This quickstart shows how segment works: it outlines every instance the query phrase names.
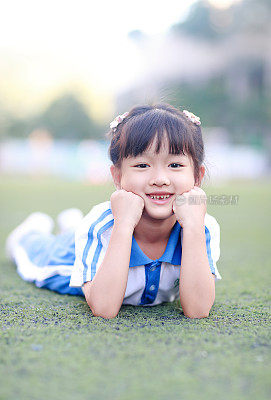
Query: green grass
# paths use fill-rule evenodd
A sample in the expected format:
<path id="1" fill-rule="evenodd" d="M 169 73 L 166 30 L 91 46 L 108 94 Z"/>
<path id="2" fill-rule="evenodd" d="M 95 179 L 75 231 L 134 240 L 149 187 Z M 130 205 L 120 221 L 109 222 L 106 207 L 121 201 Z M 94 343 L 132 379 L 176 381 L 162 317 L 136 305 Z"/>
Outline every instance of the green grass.
<path id="1" fill-rule="evenodd" d="M 216 217 L 221 227 L 221 256 L 217 267 L 223 279 L 216 283 L 216 299 L 208 319 L 189 319 L 183 315 L 179 301 L 146 308 L 142 307 L 123 306 L 115 319 L 107 320 L 93 317 L 83 297 L 65 296 L 35 286 L 22 280 L 16 273 L 16 267 L 5 259 L 4 244 L 7 234 L 31 212 L 39 210 L 54 216 L 66 207 L 80 207 L 85 214 L 95 204 L 108 199 L 113 189 L 111 185 L 96 187 L 76 183 L 45 179 L 8 178 L 2 176 L 0 188 L 1 192 L 0 282 L 1 312 L 0 359 L 0 399 L 18 399 L 22 400 L 41 399 L 111 399 L 129 400 L 138 399 L 158 400 L 167 399 L 254 399 L 269 399 L 271 390 L 270 379 L 270 264 L 271 257 L 270 234 L 271 219 L 270 212 L 271 186 L 269 181 L 255 182 L 237 182 L 221 187 L 203 187 L 207 194 L 239 194 L 239 203 L 235 206 L 208 206 L 208 213 Z"/>

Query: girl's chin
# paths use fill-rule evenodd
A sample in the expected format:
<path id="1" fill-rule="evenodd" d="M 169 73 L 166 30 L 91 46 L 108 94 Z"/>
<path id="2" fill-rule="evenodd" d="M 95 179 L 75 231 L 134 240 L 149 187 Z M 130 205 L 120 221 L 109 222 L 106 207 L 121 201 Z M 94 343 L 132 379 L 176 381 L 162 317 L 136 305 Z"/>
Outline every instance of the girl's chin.
<path id="1" fill-rule="evenodd" d="M 155 219 L 166 219 L 173 215 L 174 214 L 172 209 L 170 208 L 166 209 L 154 210 L 149 210 L 145 207 L 143 212 L 143 216 L 144 215 L 147 217 Z"/>

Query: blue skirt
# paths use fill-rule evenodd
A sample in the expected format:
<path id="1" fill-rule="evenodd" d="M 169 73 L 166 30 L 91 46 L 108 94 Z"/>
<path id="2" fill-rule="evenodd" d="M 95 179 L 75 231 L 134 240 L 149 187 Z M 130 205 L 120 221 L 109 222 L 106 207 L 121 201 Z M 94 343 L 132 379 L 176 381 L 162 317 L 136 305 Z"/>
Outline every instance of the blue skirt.
<path id="1" fill-rule="evenodd" d="M 57 235 L 41 233 L 42 232 L 32 232 L 28 233 L 21 238 L 19 244 L 24 254 L 23 260 L 21 259 L 19 253 L 15 260 L 18 266 L 18 271 L 23 280 L 26 275 L 27 276 L 26 280 L 34 282 L 36 286 L 54 291 L 63 294 L 84 296 L 83 292 L 81 288 L 69 287 L 71 272 L 75 259 L 75 237 L 73 231 L 67 231 L 67 232 Z M 39 269 L 44 268 L 43 280 L 40 278 Z M 32 268 L 28 268 L 30 264 Z M 29 278 L 29 270 L 31 271 Z M 48 273 L 48 279 L 46 276 Z"/>

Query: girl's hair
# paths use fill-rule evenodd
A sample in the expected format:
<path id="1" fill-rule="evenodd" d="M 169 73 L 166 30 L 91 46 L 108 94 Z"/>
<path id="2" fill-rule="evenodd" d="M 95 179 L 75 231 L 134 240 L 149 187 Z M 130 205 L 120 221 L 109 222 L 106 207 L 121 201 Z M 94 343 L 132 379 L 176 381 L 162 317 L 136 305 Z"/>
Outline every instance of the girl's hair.
<path id="1" fill-rule="evenodd" d="M 114 165 L 120 168 L 123 159 L 130 156 L 135 157 L 143 153 L 152 143 L 157 136 L 157 142 L 155 152 L 159 153 L 162 142 L 165 134 L 168 140 L 170 154 L 186 154 L 192 158 L 194 167 L 194 177 L 196 182 L 199 182 L 199 170 L 204 158 L 204 147 L 201 130 L 200 126 L 193 123 L 178 109 L 166 103 L 151 105 L 141 105 L 133 107 L 123 121 L 118 124 L 116 128 L 110 130 L 107 135 L 111 141 L 108 153 L 111 160 Z"/>

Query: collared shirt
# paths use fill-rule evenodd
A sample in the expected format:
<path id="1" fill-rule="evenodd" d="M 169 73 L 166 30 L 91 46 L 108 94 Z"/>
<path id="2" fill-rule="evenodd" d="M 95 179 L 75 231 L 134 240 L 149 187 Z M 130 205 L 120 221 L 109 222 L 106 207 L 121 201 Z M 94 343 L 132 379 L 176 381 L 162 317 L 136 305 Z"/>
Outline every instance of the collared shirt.
<path id="1" fill-rule="evenodd" d="M 171 233 L 164 253 L 158 260 L 153 260 L 146 256 L 141 250 L 133 235 L 132 242 L 127 284 L 123 304 L 151 306 L 165 302 L 169 302 L 173 301 L 179 297 L 179 283 L 181 263 L 182 247 L 182 228 L 177 221 L 171 231 Z M 114 221 L 110 201 L 106 201 L 95 206 L 92 209 L 83 219 L 75 234 L 75 262 L 71 274 L 70 287 L 82 287 L 85 282 L 91 281 L 94 277 L 104 258 L 109 243 Z M 220 243 L 220 228 L 215 218 L 208 214 L 205 214 L 205 230 L 207 254 L 211 272 L 215 275 L 215 280 L 222 279 L 217 269 L 216 264 L 220 255 L 219 241 Z"/>

